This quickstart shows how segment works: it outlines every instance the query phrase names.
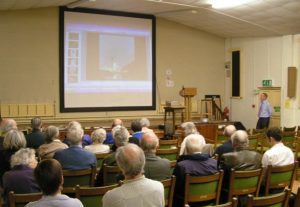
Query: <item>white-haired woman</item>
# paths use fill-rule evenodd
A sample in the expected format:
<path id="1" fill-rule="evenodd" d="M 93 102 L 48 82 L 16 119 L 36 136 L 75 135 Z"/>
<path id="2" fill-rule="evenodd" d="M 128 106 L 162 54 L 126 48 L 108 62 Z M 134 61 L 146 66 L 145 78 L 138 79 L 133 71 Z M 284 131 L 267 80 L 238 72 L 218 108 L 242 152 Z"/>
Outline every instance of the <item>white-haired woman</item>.
<path id="1" fill-rule="evenodd" d="M 194 123 L 192 122 L 186 122 L 184 123 L 180 126 L 184 129 L 185 137 L 182 143 L 181 142 L 181 146 L 179 154 L 180 156 L 183 155 L 187 155 L 186 145 L 186 141 L 189 136 L 194 136 L 198 138 L 202 146 L 204 146 L 206 144 L 205 139 L 202 135 L 200 135 Z"/>
<path id="2" fill-rule="evenodd" d="M 150 123 L 149 119 L 148 119 L 144 117 L 142 119 L 141 117 L 140 123 L 142 127 L 142 132 L 146 133 L 149 132 L 153 132 L 153 130 L 148 127 L 150 127 Z"/>
<path id="3" fill-rule="evenodd" d="M 33 171 L 34 169 L 37 165 L 37 161 L 35 155 L 35 151 L 34 149 L 26 148 L 22 148 L 13 155 L 12 154 L 10 165 L 11 163 L 11 170 L 6 172 L 3 176 L 3 178 L 4 198 L 7 198 L 7 196 L 10 191 L 14 191 L 16 193 L 20 194 L 25 193 L 29 193 L 40 192 L 40 189 L 37 184 L 34 178 Z"/>
<path id="4" fill-rule="evenodd" d="M 57 151 L 68 148 L 68 146 L 60 141 L 59 138 L 59 129 L 55 126 L 48 126 L 45 131 L 45 139 L 46 143 L 40 146 L 38 150 L 39 155 L 41 159 L 48 159 L 53 158 L 54 155 Z"/>
<path id="5" fill-rule="evenodd" d="M 91 136 L 93 143 L 92 145 L 85 146 L 85 149 L 94 153 L 108 153 L 110 151 L 110 147 L 107 145 L 103 144 L 106 138 L 106 133 L 105 129 L 101 128 L 94 130 L 93 133 L 92 132 Z"/>

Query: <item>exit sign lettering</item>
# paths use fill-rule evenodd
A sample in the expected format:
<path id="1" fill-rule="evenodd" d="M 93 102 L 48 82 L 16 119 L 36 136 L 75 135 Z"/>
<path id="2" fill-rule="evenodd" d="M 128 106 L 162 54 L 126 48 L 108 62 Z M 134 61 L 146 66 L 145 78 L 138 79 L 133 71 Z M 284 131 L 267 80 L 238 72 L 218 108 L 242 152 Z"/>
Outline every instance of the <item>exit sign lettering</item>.
<path id="1" fill-rule="evenodd" d="M 263 87 L 267 87 L 272 86 L 272 80 L 262 80 L 262 85 Z"/>

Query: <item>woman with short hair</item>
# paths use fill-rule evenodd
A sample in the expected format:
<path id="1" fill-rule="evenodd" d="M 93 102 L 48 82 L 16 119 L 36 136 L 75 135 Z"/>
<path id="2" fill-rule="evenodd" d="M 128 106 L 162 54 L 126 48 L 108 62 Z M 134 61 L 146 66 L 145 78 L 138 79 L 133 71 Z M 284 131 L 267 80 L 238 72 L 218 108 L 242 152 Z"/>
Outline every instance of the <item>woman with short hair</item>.
<path id="1" fill-rule="evenodd" d="M 34 178 L 33 173 L 34 168 L 37 166 L 37 162 L 34 149 L 26 148 L 22 148 L 13 155 L 12 154 L 11 161 L 11 170 L 6 172 L 3 176 L 3 178 L 4 198 L 7 198 L 9 191 L 13 191 L 18 194 L 40 192 L 40 189 L 37 184 Z"/>
<path id="2" fill-rule="evenodd" d="M 57 151 L 68 148 L 69 147 L 65 144 L 60 141 L 62 140 L 59 140 L 59 131 L 58 127 L 54 126 L 48 126 L 45 131 L 45 139 L 46 143 L 40 146 L 38 150 L 39 155 L 41 159 L 48 159 L 53 158 L 54 155 Z"/>
<path id="3" fill-rule="evenodd" d="M 108 153 L 110 150 L 109 146 L 102 143 L 105 141 L 106 137 L 106 132 L 103 128 L 99 128 L 94 131 L 93 132 L 91 135 L 92 141 L 93 139 L 93 144 L 91 145 L 85 146 L 85 149 L 94 153 Z"/>

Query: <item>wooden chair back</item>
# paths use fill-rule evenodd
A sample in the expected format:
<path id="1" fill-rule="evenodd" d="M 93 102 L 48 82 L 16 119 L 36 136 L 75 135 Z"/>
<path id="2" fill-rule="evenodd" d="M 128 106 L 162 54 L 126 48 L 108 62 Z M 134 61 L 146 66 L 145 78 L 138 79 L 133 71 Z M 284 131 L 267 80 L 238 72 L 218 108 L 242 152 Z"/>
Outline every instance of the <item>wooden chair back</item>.
<path id="1" fill-rule="evenodd" d="M 221 169 L 221 171 L 213 175 L 205 176 L 192 176 L 186 173 L 185 188 L 184 204 L 188 204 L 191 202 L 213 201 L 215 204 L 219 204 L 220 195 L 221 191 L 221 187 L 223 178 L 223 172 Z"/>
<path id="2" fill-rule="evenodd" d="M 70 191 L 68 190 L 72 191 L 72 187 L 73 188 L 77 185 L 83 186 L 87 186 L 91 187 L 94 186 L 95 179 L 96 173 L 96 167 L 93 167 L 89 169 L 79 170 L 63 170 L 64 182 L 63 187 L 66 192 Z"/>
<path id="3" fill-rule="evenodd" d="M 260 133 L 258 134 L 265 134 L 266 133 L 266 129 L 252 129 L 252 135 Z"/>
<path id="4" fill-rule="evenodd" d="M 159 141 L 159 149 L 174 149 L 178 147 L 178 139 L 162 140 L 161 138 Z"/>
<path id="5" fill-rule="evenodd" d="M 227 141 L 228 137 L 227 138 L 224 134 L 224 128 L 223 130 L 217 129 L 216 132 L 215 147 L 215 148 Z"/>
<path id="6" fill-rule="evenodd" d="M 285 191 L 281 193 L 275 194 L 269 196 L 259 197 L 255 197 L 252 195 L 248 195 L 247 206 L 248 207 L 273 207 L 278 206 L 283 207 L 287 207 L 291 191 L 290 189 L 286 189 Z"/>
<path id="7" fill-rule="evenodd" d="M 296 126 L 292 127 L 283 127 L 283 131 L 286 132 L 295 132 L 296 130 Z"/>
<path id="8" fill-rule="evenodd" d="M 110 152 L 106 153 L 95 153 L 96 158 L 97 162 L 97 171 L 98 173 L 101 168 L 103 164 L 103 161 L 106 156 L 110 155 Z"/>
<path id="9" fill-rule="evenodd" d="M 36 193 L 20 194 L 16 194 L 12 191 L 10 191 L 9 194 L 9 207 L 24 207 L 27 203 L 31 202 L 36 201 L 42 198 L 42 193 Z"/>
<path id="10" fill-rule="evenodd" d="M 299 207 L 300 205 L 300 186 L 297 191 L 297 193 L 295 197 L 295 199 L 294 206 L 292 207 Z"/>
<path id="11" fill-rule="evenodd" d="M 223 204 L 211 206 L 206 206 L 209 207 L 237 207 L 238 203 L 238 201 L 236 197 L 233 197 L 231 202 L 228 202 Z"/>
<path id="12" fill-rule="evenodd" d="M 263 173 L 263 169 L 261 168 L 259 169 L 247 171 L 236 171 L 233 169 L 231 169 L 229 186 L 228 201 L 230 201 L 232 197 L 237 196 L 251 194 L 255 194 L 253 195 L 258 196 L 260 187 L 262 181 Z"/>
<path id="13" fill-rule="evenodd" d="M 159 139 L 164 138 L 165 134 L 165 132 L 161 130 L 155 130 L 154 132 Z"/>
<path id="14" fill-rule="evenodd" d="M 296 161 L 300 160 L 300 136 L 299 138 L 300 134 L 298 137 L 297 135 L 295 146 L 293 150 L 295 157 L 295 161 Z M 300 178 L 300 171 L 299 162 L 296 170 L 296 177 L 295 177 L 298 181 Z"/>
<path id="15" fill-rule="evenodd" d="M 260 142 L 261 134 L 253 134 L 255 135 L 250 135 L 248 136 L 249 144 L 249 149 L 252 150 L 257 151 L 259 140 Z"/>
<path id="16" fill-rule="evenodd" d="M 293 149 L 296 142 L 296 132 L 294 131 L 283 131 L 282 134 L 282 141 L 284 144 L 292 149 Z"/>
<path id="17" fill-rule="evenodd" d="M 76 198 L 78 198 L 82 203 L 84 207 L 93 207 L 97 206 L 98 207 L 102 207 L 102 200 L 105 193 L 110 190 L 111 190 L 119 185 L 116 184 L 114 185 L 99 187 L 80 187 L 78 184 L 75 189 L 76 194 Z"/>
<path id="18" fill-rule="evenodd" d="M 160 181 L 163 184 L 164 188 L 165 207 L 172 207 L 173 203 L 173 199 L 175 186 L 176 182 L 176 178 L 177 177 L 173 176 L 169 179 L 168 179 Z"/>
<path id="19" fill-rule="evenodd" d="M 259 144 L 258 144 L 260 147 L 260 153 L 262 154 L 268 150 L 269 148 L 270 150 L 270 144 L 268 139 L 266 135 L 264 134 L 259 134 L 260 138 L 259 139 Z"/>
<path id="20" fill-rule="evenodd" d="M 177 163 L 177 161 L 175 160 L 171 161 L 170 162 L 170 168 L 171 166 L 170 170 L 171 176 L 173 174 L 175 167 Z"/>
<path id="21" fill-rule="evenodd" d="M 177 160 L 179 149 L 177 148 L 175 149 L 158 149 L 156 153 L 156 155 L 162 158 L 164 158 L 170 160 L 170 161 Z"/>
<path id="22" fill-rule="evenodd" d="M 266 197 L 268 194 L 269 196 L 270 190 L 275 189 L 282 189 L 282 190 L 286 187 L 290 188 L 291 190 L 295 175 L 298 164 L 297 160 L 296 162 L 289 165 L 281 166 L 277 166 L 275 167 L 271 165 L 270 164 L 267 168 L 266 176 L 265 193 Z"/>
<path id="23" fill-rule="evenodd" d="M 103 167 L 103 175 L 104 185 L 111 185 L 119 183 L 120 177 L 120 175 L 122 175 L 121 169 L 117 166 L 110 166 L 106 164 L 104 164 Z"/>

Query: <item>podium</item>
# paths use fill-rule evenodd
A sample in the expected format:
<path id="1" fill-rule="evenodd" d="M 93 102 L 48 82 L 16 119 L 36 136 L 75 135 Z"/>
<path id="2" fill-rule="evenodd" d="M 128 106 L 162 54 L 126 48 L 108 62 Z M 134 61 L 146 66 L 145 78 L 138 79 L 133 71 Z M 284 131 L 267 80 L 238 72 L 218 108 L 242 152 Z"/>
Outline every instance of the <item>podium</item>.
<path id="1" fill-rule="evenodd" d="M 195 96 L 197 93 L 197 88 L 183 88 L 179 93 L 183 98 L 184 96 L 184 100 L 185 110 L 186 108 L 185 113 L 185 121 L 191 121 L 191 117 L 192 105 L 191 98 Z"/>

